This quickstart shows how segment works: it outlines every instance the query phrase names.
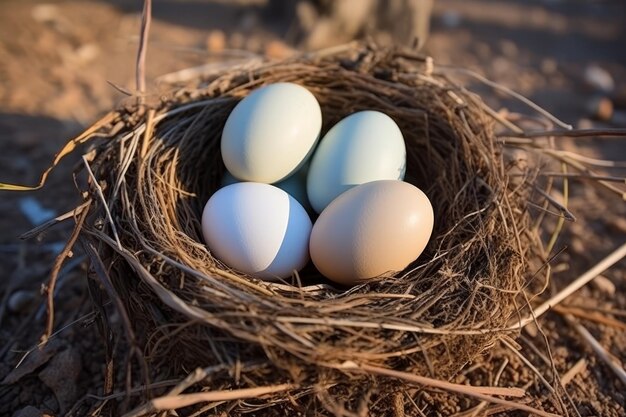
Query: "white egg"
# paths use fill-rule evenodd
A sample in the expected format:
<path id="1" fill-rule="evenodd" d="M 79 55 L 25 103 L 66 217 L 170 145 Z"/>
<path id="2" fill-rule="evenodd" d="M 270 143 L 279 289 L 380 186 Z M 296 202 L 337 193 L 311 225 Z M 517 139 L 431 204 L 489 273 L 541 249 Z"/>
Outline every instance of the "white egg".
<path id="1" fill-rule="evenodd" d="M 320 142 L 311 161 L 307 181 L 307 191 L 310 203 L 316 212 L 320 213 L 329 203 L 341 194 L 354 186 L 376 180 L 403 180 L 406 167 L 406 149 L 402 133 L 396 123 L 389 116 L 377 111 L 360 111 L 343 119 L 330 129 Z"/>
<path id="2" fill-rule="evenodd" d="M 202 219 L 202 231 L 206 242 L 213 255 L 232 268 L 259 278 L 271 280 L 288 277 L 305 266 L 309 259 L 308 243 L 312 225 L 309 217 L 305 210 L 295 199 L 279 188 L 267 184 L 248 182 L 241 182 L 224 187 L 212 195 L 204 209 Z"/>
<path id="3" fill-rule="evenodd" d="M 304 87 L 291 83 L 274 83 L 255 90 L 237 104 L 227 119 L 222 135 L 221 144 L 222 157 L 228 171 L 240 180 L 267 183 L 274 183 L 286 178 L 300 167 L 316 144 L 321 129 L 322 119 L 320 106 L 313 94 Z"/>

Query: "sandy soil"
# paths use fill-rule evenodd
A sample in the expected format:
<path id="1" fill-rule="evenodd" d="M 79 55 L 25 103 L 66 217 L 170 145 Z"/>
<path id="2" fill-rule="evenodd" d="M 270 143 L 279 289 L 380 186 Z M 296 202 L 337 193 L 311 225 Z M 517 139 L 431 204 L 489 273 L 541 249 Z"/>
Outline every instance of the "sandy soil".
<path id="1" fill-rule="evenodd" d="M 0 4 L 0 181 L 34 184 L 61 145 L 125 98 L 121 90 L 133 90 L 141 1 L 11 1 Z M 468 67 L 529 97 L 568 123 L 584 127 L 626 127 L 626 5 L 623 1 L 583 2 L 557 0 L 533 1 L 441 0 L 435 7 L 426 51 L 438 64 Z M 62 214 L 79 201 L 71 182 L 71 171 L 80 158 L 73 155 L 52 174 L 45 189 L 25 194 L 0 192 L 0 358 L 0 415 L 83 415 L 92 409 L 102 391 L 103 356 L 84 279 L 86 273 L 82 254 L 78 251 L 63 271 L 57 301 L 56 336 L 44 350 L 28 351 L 37 343 L 45 322 L 45 310 L 40 291 L 58 251 L 72 229 L 65 223 L 35 241 L 19 241 L 18 236 L 53 214 Z M 292 15 L 270 15 L 260 7 L 263 1 L 215 1 L 156 0 L 147 64 L 148 88 L 157 92 L 159 76 L 189 67 L 259 54 L 283 55 L 300 46 Z M 527 330 L 518 341 L 522 352 L 550 382 L 551 366 L 542 360 L 551 354 L 557 373 L 568 376 L 565 390 L 571 399 L 569 415 L 625 416 L 626 388 L 559 315 L 551 312 L 540 320 L 542 332 Z M 554 262 L 555 276 L 547 293 L 555 292 L 626 240 L 626 204 L 610 193 L 594 189 L 584 182 L 573 181 L 569 206 L 579 220 L 569 226 L 557 245 L 565 250 Z M 626 364 L 626 263 L 622 261 L 593 283 L 566 300 L 565 305 L 579 307 L 582 323 L 619 362 Z M 556 412 L 554 401 L 538 379 L 509 349 L 499 347 L 458 377 L 458 382 L 493 384 L 492 376 L 504 365 L 499 384 L 527 387 L 533 396 L 531 404 Z M 622 139 L 561 140 L 558 146 L 594 157 L 626 161 L 626 144 Z M 448 415 L 476 406 L 476 402 L 441 394 L 424 394 L 421 399 L 425 415 Z M 476 83 L 475 87 L 493 107 L 528 112 L 520 103 Z M 611 116 L 597 121 L 597 98 L 609 98 L 615 109 Z M 381 27 L 371 34 L 381 42 L 391 42 L 394 32 Z M 594 313 L 614 321 L 602 324 L 593 320 Z M 488 407 L 481 412 L 499 411 Z"/>

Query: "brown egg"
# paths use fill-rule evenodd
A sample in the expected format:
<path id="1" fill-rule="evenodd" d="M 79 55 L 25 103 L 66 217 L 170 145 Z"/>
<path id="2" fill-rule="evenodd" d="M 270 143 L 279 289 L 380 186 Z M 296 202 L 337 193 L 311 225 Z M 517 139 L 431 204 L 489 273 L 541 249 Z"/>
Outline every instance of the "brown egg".
<path id="1" fill-rule="evenodd" d="M 401 271 L 419 256 L 427 245 L 433 229 L 434 217 L 432 206 L 426 195 L 418 188 L 408 183 L 397 180 L 380 180 L 359 185 L 342 194 L 330 203 L 321 214 L 314 225 L 310 239 L 310 247 L 311 259 L 319 271 L 331 280 L 344 285 L 353 285 L 389 272 Z"/>

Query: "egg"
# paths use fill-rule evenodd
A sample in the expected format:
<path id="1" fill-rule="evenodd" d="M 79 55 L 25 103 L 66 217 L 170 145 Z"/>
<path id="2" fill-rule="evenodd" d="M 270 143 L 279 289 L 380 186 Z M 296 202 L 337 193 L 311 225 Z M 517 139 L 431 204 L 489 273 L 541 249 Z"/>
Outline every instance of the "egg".
<path id="1" fill-rule="evenodd" d="M 296 199 L 303 207 L 307 212 L 312 211 L 308 198 L 306 186 L 308 166 L 308 164 L 305 164 L 294 173 L 285 179 L 274 184 L 277 187 L 283 190 Z"/>
<path id="2" fill-rule="evenodd" d="M 308 163 L 306 163 L 301 167 L 297 171 L 281 181 L 273 184 L 275 186 L 283 190 L 296 199 L 303 207 L 308 212 L 313 212 L 308 199 L 306 188 L 306 180 L 308 168 Z M 226 171 L 222 177 L 220 184 L 223 187 L 236 183 L 240 181 L 227 171 Z"/>
<path id="3" fill-rule="evenodd" d="M 241 182 L 226 186 L 213 194 L 206 204 L 202 216 L 202 230 L 205 241 L 213 255 L 232 268 L 256 277 L 271 280 L 288 277 L 305 266 L 309 260 L 308 244 L 312 226 L 310 218 L 303 207 L 283 190 L 268 184 L 249 182 Z"/>
<path id="4" fill-rule="evenodd" d="M 322 125 L 322 116 L 320 106 L 313 94 L 304 87 L 291 83 L 275 83 L 256 89 L 237 104 L 227 119 L 221 136 L 221 152 L 224 163 L 229 172 L 240 180 L 272 184 L 286 178 L 300 167 L 317 143 Z"/>
<path id="5" fill-rule="evenodd" d="M 360 111 L 343 119 L 330 129 L 320 142 L 312 158 L 307 180 L 307 191 L 310 203 L 316 212 L 320 213 L 333 199 L 354 186 L 376 180 L 403 180 L 406 167 L 406 149 L 402 133 L 397 125 L 389 116 L 377 111 Z"/>
<path id="6" fill-rule="evenodd" d="M 313 263 L 322 274 L 334 282 L 345 285 L 353 285 L 384 274 L 403 270 L 423 252 L 430 238 L 433 229 L 434 219 L 433 209 L 427 196 L 418 188 L 408 183 L 397 180 L 379 180 L 356 186 L 342 194 L 329 204 L 316 221 L 310 235 L 310 252 Z"/>

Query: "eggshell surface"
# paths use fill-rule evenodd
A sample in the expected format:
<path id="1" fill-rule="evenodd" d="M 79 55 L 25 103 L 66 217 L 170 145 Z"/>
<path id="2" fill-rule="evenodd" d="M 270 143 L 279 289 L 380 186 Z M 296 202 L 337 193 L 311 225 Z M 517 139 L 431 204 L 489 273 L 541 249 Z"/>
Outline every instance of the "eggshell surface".
<path id="1" fill-rule="evenodd" d="M 303 207 L 307 212 L 312 211 L 312 209 L 308 200 L 306 185 L 306 179 L 308 168 L 308 164 L 305 164 L 288 177 L 279 182 L 273 184 L 274 186 L 283 190 L 296 199 Z M 242 182 L 226 171 L 222 177 L 220 184 L 222 188 L 235 183 Z"/>
<path id="2" fill-rule="evenodd" d="M 202 217 L 202 231 L 207 245 L 216 257 L 232 268 L 256 277 L 270 280 L 289 277 L 292 273 L 304 267 L 309 259 L 308 243 L 312 226 L 309 216 L 304 209 L 295 199 L 279 188 L 267 184 L 248 182 L 241 182 L 224 187 L 213 194 L 205 206 Z"/>
<path id="3" fill-rule="evenodd" d="M 267 183 L 277 182 L 287 177 L 300 166 L 318 141 L 322 123 L 322 118 L 320 106 L 313 94 L 303 87 L 292 83 L 274 83 L 255 90 L 237 104 L 227 119 L 221 138 L 221 152 L 224 163 L 231 174 L 240 180 Z"/>
<path id="4" fill-rule="evenodd" d="M 377 111 L 360 111 L 343 119 L 330 129 L 320 142 L 311 161 L 307 181 L 307 191 L 310 203 L 316 212 L 320 213 L 333 199 L 354 186 L 376 180 L 403 180 L 406 167 L 406 149 L 402 133 L 396 123 L 389 116 Z"/>
<path id="5" fill-rule="evenodd" d="M 359 185 L 345 192 L 328 205 L 318 218 L 311 233 L 310 242 L 311 259 L 319 271 L 328 278 L 343 285 L 353 285 L 389 272 L 401 271 L 419 256 L 425 248 L 433 231 L 434 217 L 432 206 L 427 196 L 419 189 L 411 184 L 396 180 L 380 180 Z"/>

